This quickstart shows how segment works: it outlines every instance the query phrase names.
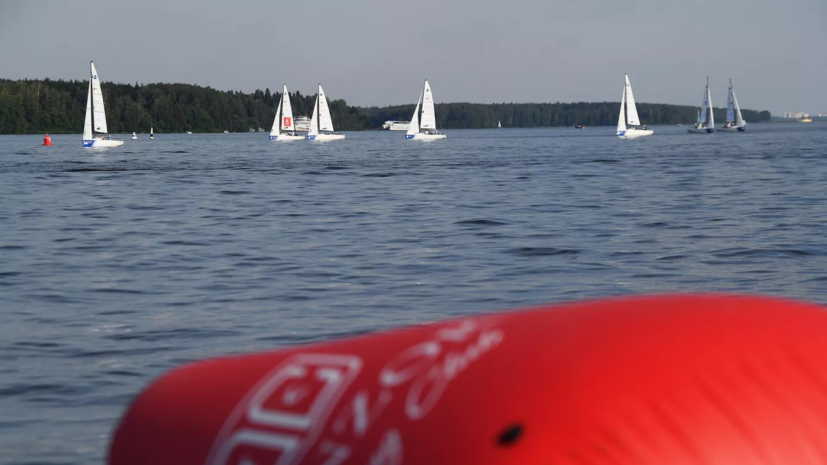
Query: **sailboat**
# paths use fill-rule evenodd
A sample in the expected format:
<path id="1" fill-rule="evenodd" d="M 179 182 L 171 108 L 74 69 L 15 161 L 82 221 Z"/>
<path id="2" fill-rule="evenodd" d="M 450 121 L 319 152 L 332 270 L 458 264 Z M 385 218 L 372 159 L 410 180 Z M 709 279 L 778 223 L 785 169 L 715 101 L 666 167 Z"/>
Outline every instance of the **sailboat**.
<path id="1" fill-rule="evenodd" d="M 286 85 L 284 83 L 283 88 L 282 96 L 277 109 L 272 129 L 269 136 L 269 140 L 274 141 L 285 141 L 304 140 L 305 136 L 297 134 L 294 124 L 291 102 L 290 101 Z"/>
<path id="2" fill-rule="evenodd" d="M 97 136 L 100 134 L 108 134 L 104 105 L 104 99 L 101 88 L 100 81 L 94 63 L 90 61 L 90 80 L 88 90 L 82 145 L 87 148 L 97 148 L 116 147 L 124 145 L 124 141 L 120 140 L 112 140 L 110 135 L 106 140 L 103 135 Z"/>
<path id="3" fill-rule="evenodd" d="M 641 125 L 628 75 L 626 73 L 617 128 L 617 135 L 620 139 L 629 140 L 645 136 L 649 136 L 653 134 L 653 130 L 647 128 L 644 124 L 642 128 L 635 127 Z"/>
<path id="4" fill-rule="evenodd" d="M 151 127 L 150 132 L 150 139 L 153 140 L 154 140 L 154 129 L 155 128 Z"/>
<path id="5" fill-rule="evenodd" d="M 712 109 L 711 96 L 709 88 L 709 80 L 707 76 L 707 82 L 702 104 L 699 115 L 694 128 L 687 129 L 689 133 L 698 134 L 706 134 L 715 132 L 714 121 L 714 117 Z"/>
<path id="6" fill-rule="evenodd" d="M 501 121 L 498 120 L 498 126 L 496 127 L 501 128 L 502 128 Z"/>
<path id="7" fill-rule="evenodd" d="M 134 133 L 133 131 L 131 139 L 133 140 L 137 140 L 138 138 L 135 131 Z"/>
<path id="8" fill-rule="evenodd" d="M 446 139 L 447 135 L 437 132 L 436 125 L 434 102 L 430 86 L 426 78 L 423 90 L 418 101 L 408 130 L 406 134 L 405 138 L 409 140 L 429 140 Z M 420 102 L 422 105 L 422 114 L 420 123 Z"/>
<path id="9" fill-rule="evenodd" d="M 727 115 L 725 124 L 718 130 L 725 132 L 744 132 L 745 130 L 746 123 L 743 119 L 734 91 L 731 79 L 730 78 L 729 85 L 727 107 Z"/>
<path id="10" fill-rule="evenodd" d="M 318 85 L 318 94 L 314 106 L 309 130 L 306 139 L 313 141 L 323 141 L 344 140 L 346 135 L 333 132 L 334 130 L 327 99 L 322 88 L 321 84 Z"/>

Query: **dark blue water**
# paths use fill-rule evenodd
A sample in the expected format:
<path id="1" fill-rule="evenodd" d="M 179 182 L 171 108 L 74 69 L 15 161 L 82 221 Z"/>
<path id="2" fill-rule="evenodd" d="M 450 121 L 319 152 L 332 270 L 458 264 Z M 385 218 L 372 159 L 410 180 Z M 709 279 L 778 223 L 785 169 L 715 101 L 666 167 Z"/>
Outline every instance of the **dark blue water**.
<path id="1" fill-rule="evenodd" d="M 345 142 L 322 144 L 268 142 L 266 134 L 145 136 L 117 150 L 91 151 L 80 148 L 80 136 L 55 136 L 55 147 L 41 148 L 42 136 L 0 136 L 0 461 L 7 463 L 92 463 L 102 461 L 113 426 L 132 397 L 155 376 L 176 365 L 204 357 L 270 348 L 464 314 L 524 305 L 631 293 L 717 291 L 770 294 L 827 303 L 827 123 L 750 125 L 747 133 L 692 136 L 679 127 L 657 127 L 655 137 L 633 141 L 617 141 L 613 128 L 450 131 L 448 140 L 434 143 L 405 142 L 401 133 L 351 132 Z"/>

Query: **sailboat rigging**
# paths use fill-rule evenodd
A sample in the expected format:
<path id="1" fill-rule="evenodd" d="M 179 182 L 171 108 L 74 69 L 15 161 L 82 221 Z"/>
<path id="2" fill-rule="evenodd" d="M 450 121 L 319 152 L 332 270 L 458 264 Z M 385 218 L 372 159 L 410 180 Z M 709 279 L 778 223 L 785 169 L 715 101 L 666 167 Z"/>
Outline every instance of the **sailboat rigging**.
<path id="1" fill-rule="evenodd" d="M 110 134 L 107 139 L 108 131 L 105 113 L 104 100 L 99 77 L 94 63 L 90 61 L 90 79 L 88 88 L 86 110 L 82 140 L 83 147 L 88 148 L 99 148 L 116 147 L 124 145 L 124 140 L 113 140 Z"/>
<path id="2" fill-rule="evenodd" d="M 412 117 L 410 126 L 405 137 L 408 140 L 431 140 L 446 139 L 447 135 L 438 131 L 436 127 L 435 109 L 433 97 L 428 80 L 425 79 L 423 90 L 417 103 L 413 117 Z M 420 102 L 422 106 L 421 121 L 420 118 Z"/>
<path id="3" fill-rule="evenodd" d="M 277 108 L 273 125 L 269 136 L 269 140 L 274 141 L 285 141 L 304 140 L 306 136 L 300 135 L 296 132 L 293 116 L 292 108 L 286 84 L 283 84 L 283 92 Z"/>
<path id="4" fill-rule="evenodd" d="M 628 74 L 626 74 L 621 102 L 620 111 L 617 128 L 617 135 L 620 139 L 629 140 L 645 136 L 649 136 L 653 134 L 653 130 L 649 129 L 644 125 L 641 124 L 631 86 Z"/>
<path id="5" fill-rule="evenodd" d="M 715 132 L 714 117 L 711 100 L 711 95 L 709 87 L 709 79 L 707 76 L 707 82 L 702 103 L 700 110 L 700 114 L 694 128 L 690 128 L 686 131 L 693 134 L 710 134 Z"/>

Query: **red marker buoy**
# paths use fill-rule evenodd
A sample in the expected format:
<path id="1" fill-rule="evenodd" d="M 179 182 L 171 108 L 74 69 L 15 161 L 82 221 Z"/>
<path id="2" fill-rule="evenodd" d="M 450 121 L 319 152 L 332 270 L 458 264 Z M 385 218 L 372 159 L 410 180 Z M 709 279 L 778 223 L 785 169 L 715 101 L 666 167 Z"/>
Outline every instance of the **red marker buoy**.
<path id="1" fill-rule="evenodd" d="M 50 137 L 47 133 L 44 137 L 44 143 L 41 145 L 46 146 L 51 146 L 53 145 Z"/>
<path id="2" fill-rule="evenodd" d="M 132 404 L 115 432 L 109 455 L 109 464 L 234 464 L 338 464 L 345 465 L 462 464 L 743 464 L 827 464 L 827 310 L 813 305 L 767 298 L 726 296 L 661 296 L 604 300 L 485 315 L 289 349 L 210 360 L 175 369 L 150 385 Z"/>

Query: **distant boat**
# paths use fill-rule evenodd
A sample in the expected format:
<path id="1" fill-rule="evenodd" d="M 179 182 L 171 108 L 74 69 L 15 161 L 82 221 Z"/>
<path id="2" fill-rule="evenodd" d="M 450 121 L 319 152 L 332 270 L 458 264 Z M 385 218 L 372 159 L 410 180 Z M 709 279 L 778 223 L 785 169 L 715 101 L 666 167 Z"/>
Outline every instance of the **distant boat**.
<path id="1" fill-rule="evenodd" d="M 309 132 L 310 124 L 310 119 L 306 116 L 300 116 L 295 118 L 294 125 L 296 131 L 301 132 Z"/>
<path id="2" fill-rule="evenodd" d="M 743 119 L 734 90 L 731 79 L 730 79 L 729 84 L 726 121 L 722 128 L 718 131 L 727 132 L 744 132 L 745 130 L 746 123 Z"/>
<path id="3" fill-rule="evenodd" d="M 584 129 L 588 126 L 584 125 L 578 124 L 573 127 L 576 129 Z"/>
<path id="4" fill-rule="evenodd" d="M 186 130 L 186 133 L 187 135 L 191 135 L 192 133 L 192 132 L 188 130 L 187 132 Z"/>
<path id="5" fill-rule="evenodd" d="M 654 131 L 649 129 L 644 125 L 640 128 L 634 126 L 641 126 L 628 74 L 626 74 L 621 103 L 616 135 L 621 139 L 628 140 L 652 135 Z"/>
<path id="6" fill-rule="evenodd" d="M 712 109 L 711 96 L 709 88 L 709 80 L 707 76 L 707 82 L 704 94 L 702 105 L 700 110 L 694 127 L 687 130 L 689 133 L 698 134 L 709 134 L 715 132 L 714 121 L 714 117 Z"/>
<path id="7" fill-rule="evenodd" d="M 502 128 L 501 122 L 498 120 L 498 126 L 497 126 L 498 128 Z"/>
<path id="8" fill-rule="evenodd" d="M 112 140 L 111 135 L 108 135 L 108 140 L 104 137 L 108 132 L 104 106 L 104 99 L 101 88 L 99 77 L 95 67 L 94 63 L 90 61 L 90 79 L 88 89 L 84 128 L 82 139 L 82 146 L 86 148 L 101 148 L 116 147 L 124 145 L 124 141 L 120 140 Z"/>
<path id="9" fill-rule="evenodd" d="M 805 123 L 811 123 L 814 121 L 808 116 L 806 116 L 799 119 L 798 118 L 798 122 Z"/>
<path id="10" fill-rule="evenodd" d="M 154 140 L 154 129 L 155 128 L 151 127 L 150 132 L 150 139 L 153 140 Z"/>
<path id="11" fill-rule="evenodd" d="M 405 138 L 409 140 L 430 140 L 447 139 L 446 135 L 439 132 L 436 127 L 435 111 L 433 97 L 430 86 L 427 79 L 424 81 L 424 87 L 416 106 L 409 128 L 406 134 Z M 422 106 L 421 124 L 420 122 L 420 102 Z"/>
<path id="12" fill-rule="evenodd" d="M 273 125 L 269 136 L 269 140 L 274 141 L 287 141 L 304 140 L 305 136 L 299 135 L 296 131 L 294 124 L 291 104 L 286 85 L 284 83 L 283 88 L 282 96 L 277 109 Z"/>
<path id="13" fill-rule="evenodd" d="M 319 84 L 317 97 L 315 102 L 309 130 L 306 139 L 313 141 L 324 141 L 345 140 L 345 134 L 335 133 L 326 96 L 322 88 L 321 84 Z"/>
<path id="14" fill-rule="evenodd" d="M 133 140 L 137 140 L 138 138 L 135 131 L 134 133 L 133 131 L 131 139 Z"/>
<path id="15" fill-rule="evenodd" d="M 229 131 L 225 130 L 222 132 L 225 134 L 229 134 Z"/>
<path id="16" fill-rule="evenodd" d="M 410 127 L 410 123 L 406 121 L 400 121 L 388 120 L 381 126 L 380 130 L 401 131 L 407 131 Z"/>

